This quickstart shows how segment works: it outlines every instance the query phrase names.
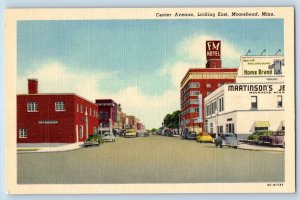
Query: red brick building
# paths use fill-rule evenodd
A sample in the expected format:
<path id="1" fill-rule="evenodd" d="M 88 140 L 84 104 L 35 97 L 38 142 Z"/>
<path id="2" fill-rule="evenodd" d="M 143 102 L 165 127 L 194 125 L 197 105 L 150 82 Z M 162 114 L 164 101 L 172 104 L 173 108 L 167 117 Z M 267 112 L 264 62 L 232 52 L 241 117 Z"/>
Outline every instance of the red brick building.
<path id="1" fill-rule="evenodd" d="M 96 104 L 83 98 L 76 94 L 68 94 L 64 93 L 60 94 L 50 94 L 38 93 L 38 80 L 34 79 L 28 79 L 28 94 L 23 94 L 17 95 L 17 143 L 70 143 L 81 142 L 96 131 L 99 123 L 98 120 L 98 108 Z"/>
<path id="2" fill-rule="evenodd" d="M 109 129 L 110 127 L 110 121 L 113 129 L 114 128 L 117 121 L 118 106 L 116 102 L 115 102 L 111 99 L 96 99 L 96 105 L 98 106 L 99 114 L 99 123 L 103 129 Z"/>
<path id="3" fill-rule="evenodd" d="M 201 132 L 204 124 L 204 98 L 209 94 L 219 87 L 225 83 L 234 83 L 237 73 L 237 68 L 222 68 L 221 55 L 221 41 L 207 41 L 206 46 L 207 55 L 207 59 L 206 68 L 199 68 L 189 69 L 185 75 L 181 82 L 180 96 L 181 108 L 180 125 L 181 129 L 186 129 L 193 130 L 197 132 Z M 199 94 L 202 96 L 202 106 L 199 112 Z M 199 113 L 202 115 L 202 123 L 198 122 Z M 214 45 L 210 44 L 214 43 Z M 213 46 L 214 48 L 210 48 Z"/>

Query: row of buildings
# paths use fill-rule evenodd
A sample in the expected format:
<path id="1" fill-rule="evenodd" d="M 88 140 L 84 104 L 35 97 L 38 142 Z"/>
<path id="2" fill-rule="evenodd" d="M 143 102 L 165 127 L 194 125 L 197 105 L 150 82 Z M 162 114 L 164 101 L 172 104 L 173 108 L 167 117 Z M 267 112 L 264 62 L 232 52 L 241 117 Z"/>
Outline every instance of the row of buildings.
<path id="1" fill-rule="evenodd" d="M 95 102 L 90 101 L 74 93 L 38 93 L 38 79 L 28 79 L 28 94 L 21 94 L 17 95 L 17 143 L 69 143 L 82 142 L 90 135 L 102 131 L 106 131 L 114 129 L 124 129 L 125 127 L 129 127 L 139 131 L 143 130 L 144 126 L 137 117 L 131 115 L 127 115 L 123 112 L 120 104 L 118 104 L 111 99 L 96 99 Z"/>
<path id="2" fill-rule="evenodd" d="M 285 91 L 284 70 L 284 56 L 279 55 L 269 56 L 250 56 L 246 55 L 240 57 L 240 63 L 238 68 L 222 68 L 221 55 L 221 41 L 207 41 L 206 47 L 207 55 L 207 61 L 206 68 L 200 69 L 189 69 L 185 75 L 181 82 L 181 112 L 180 123 L 181 129 L 187 129 L 199 132 L 206 131 L 212 134 L 227 132 L 233 132 L 239 134 L 249 134 L 257 130 L 269 130 L 278 131 L 285 130 L 284 119 L 284 95 Z M 209 45 L 217 48 L 212 49 L 208 49 L 208 42 L 213 42 L 215 45 Z M 210 57 L 210 51 L 215 51 L 214 57 Z"/>

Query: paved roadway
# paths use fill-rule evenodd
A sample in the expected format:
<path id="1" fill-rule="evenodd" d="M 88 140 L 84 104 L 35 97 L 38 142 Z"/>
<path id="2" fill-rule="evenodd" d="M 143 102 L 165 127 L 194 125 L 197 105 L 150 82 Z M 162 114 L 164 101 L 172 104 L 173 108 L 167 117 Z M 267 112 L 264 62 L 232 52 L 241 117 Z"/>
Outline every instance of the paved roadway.
<path id="1" fill-rule="evenodd" d="M 41 153 L 19 153 L 17 156 L 18 167 L 17 176 L 19 184 L 55 184 L 62 183 L 71 184 L 112 183 L 186 183 L 239 182 L 280 182 L 284 180 L 284 152 L 251 151 L 224 147 L 223 149 L 217 148 L 212 144 L 183 140 L 178 137 L 151 136 L 143 138 L 117 138 L 116 143 L 106 143 L 99 147 L 92 147 L 63 152 Z"/>

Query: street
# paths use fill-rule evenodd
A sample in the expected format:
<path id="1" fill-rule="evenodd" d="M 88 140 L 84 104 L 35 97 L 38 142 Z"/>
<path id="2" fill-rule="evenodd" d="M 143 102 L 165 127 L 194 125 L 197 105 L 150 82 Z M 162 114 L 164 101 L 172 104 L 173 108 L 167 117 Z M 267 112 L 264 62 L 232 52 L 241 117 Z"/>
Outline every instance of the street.
<path id="1" fill-rule="evenodd" d="M 67 184 L 136 183 L 212 183 L 235 182 L 280 182 L 284 181 L 284 152 L 278 152 L 256 151 L 228 148 L 229 147 L 217 148 L 211 143 L 197 143 L 196 141 L 182 140 L 181 137 L 167 137 L 152 135 L 149 137 L 127 138 L 117 138 L 115 142 L 108 142 L 103 145 L 62 152 L 42 153 L 17 153 L 17 180 L 18 184 Z"/>

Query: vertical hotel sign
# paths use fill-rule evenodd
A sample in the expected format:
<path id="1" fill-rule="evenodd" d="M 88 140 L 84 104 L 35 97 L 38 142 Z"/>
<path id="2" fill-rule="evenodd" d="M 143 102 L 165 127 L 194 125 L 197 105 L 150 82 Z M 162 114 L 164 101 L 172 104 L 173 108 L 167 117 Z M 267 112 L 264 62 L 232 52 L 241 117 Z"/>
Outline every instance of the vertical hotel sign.
<path id="1" fill-rule="evenodd" d="M 210 41 L 206 41 L 206 58 L 207 60 L 214 59 L 220 59 L 221 57 L 221 41 L 219 40 L 212 40 Z"/>
<path id="2" fill-rule="evenodd" d="M 198 97 L 199 111 L 199 116 L 197 121 L 198 123 L 202 123 L 203 122 L 202 113 L 202 95 L 201 93 Z"/>

